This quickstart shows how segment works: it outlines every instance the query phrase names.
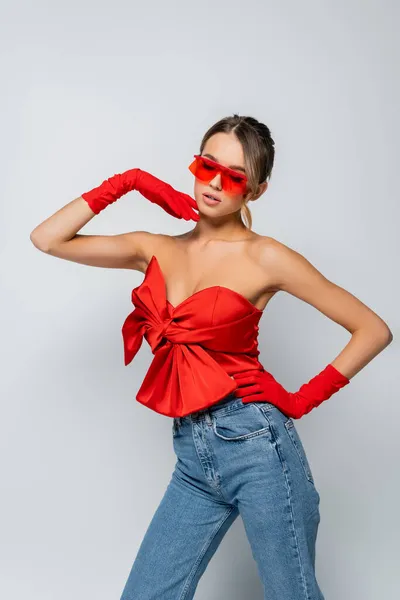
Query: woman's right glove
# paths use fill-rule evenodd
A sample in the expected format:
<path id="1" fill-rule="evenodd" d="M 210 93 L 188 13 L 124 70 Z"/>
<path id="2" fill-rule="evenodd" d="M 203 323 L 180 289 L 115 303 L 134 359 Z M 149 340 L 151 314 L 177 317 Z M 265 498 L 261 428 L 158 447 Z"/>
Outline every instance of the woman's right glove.
<path id="1" fill-rule="evenodd" d="M 142 195 L 152 202 L 157 204 L 169 214 L 177 218 L 198 221 L 200 216 L 193 210 L 198 208 L 195 200 L 190 195 L 177 191 L 169 184 L 157 178 L 149 173 L 138 168 L 133 168 L 121 174 L 116 174 L 109 178 L 103 181 L 101 185 L 81 195 L 88 204 L 93 212 L 97 214 L 122 196 L 130 191 L 135 190 L 139 191 Z"/>

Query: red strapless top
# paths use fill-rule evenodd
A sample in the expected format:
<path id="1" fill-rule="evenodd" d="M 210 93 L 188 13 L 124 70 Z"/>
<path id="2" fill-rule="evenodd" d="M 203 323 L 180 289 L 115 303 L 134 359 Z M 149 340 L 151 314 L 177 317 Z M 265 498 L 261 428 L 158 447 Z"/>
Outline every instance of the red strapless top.
<path id="1" fill-rule="evenodd" d="M 132 290 L 132 303 L 136 308 L 127 317 L 122 328 L 125 366 L 130 363 L 140 348 L 144 337 L 150 345 L 154 357 L 136 396 L 137 401 L 157 412 L 170 417 L 184 416 L 214 404 L 235 390 L 238 385 L 230 375 L 250 369 L 263 368 L 258 359 L 258 324 L 263 312 L 242 295 L 227 287 L 215 285 L 196 292 L 175 307 L 166 299 L 166 283 L 157 259 L 154 254 L 147 267 L 142 283 Z"/>

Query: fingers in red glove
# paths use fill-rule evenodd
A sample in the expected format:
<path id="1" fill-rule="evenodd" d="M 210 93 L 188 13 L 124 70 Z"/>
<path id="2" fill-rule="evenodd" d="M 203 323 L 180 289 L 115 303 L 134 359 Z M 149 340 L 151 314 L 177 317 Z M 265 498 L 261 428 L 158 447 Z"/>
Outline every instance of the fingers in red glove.
<path id="1" fill-rule="evenodd" d="M 260 393 L 261 389 L 259 385 L 257 384 L 253 384 L 255 385 L 249 385 L 239 386 L 235 391 L 235 393 L 241 397 L 250 395 L 254 393 Z"/>

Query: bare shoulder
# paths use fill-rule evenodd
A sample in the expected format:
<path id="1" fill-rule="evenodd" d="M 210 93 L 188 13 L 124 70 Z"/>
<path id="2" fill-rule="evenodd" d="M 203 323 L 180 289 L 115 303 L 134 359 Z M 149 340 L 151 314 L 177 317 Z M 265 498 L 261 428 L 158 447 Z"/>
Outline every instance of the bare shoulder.
<path id="1" fill-rule="evenodd" d="M 254 247 L 258 262 L 261 267 L 268 275 L 271 284 L 274 288 L 282 290 L 286 289 L 286 284 L 298 270 L 307 270 L 307 266 L 310 271 L 315 269 L 311 263 L 298 251 L 273 237 L 267 236 L 259 236 L 256 241 Z"/>
<path id="2" fill-rule="evenodd" d="M 251 249 L 259 264 L 264 267 L 271 267 L 275 261 L 279 261 L 291 256 L 298 254 L 294 249 L 274 238 L 270 236 L 256 235 L 251 241 Z"/>

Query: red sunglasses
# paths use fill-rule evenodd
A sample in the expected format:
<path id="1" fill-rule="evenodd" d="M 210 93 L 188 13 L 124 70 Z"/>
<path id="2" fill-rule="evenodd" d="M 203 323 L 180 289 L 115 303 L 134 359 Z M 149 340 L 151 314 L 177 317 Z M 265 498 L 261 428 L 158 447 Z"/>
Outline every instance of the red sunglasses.
<path id="1" fill-rule="evenodd" d="M 221 181 L 224 192 L 234 194 L 243 194 L 246 192 L 247 184 L 247 179 L 246 175 L 238 171 L 236 171 L 224 166 L 219 163 L 200 155 L 194 155 L 194 160 L 188 167 L 195 177 L 208 184 L 219 173 L 221 173 Z"/>

